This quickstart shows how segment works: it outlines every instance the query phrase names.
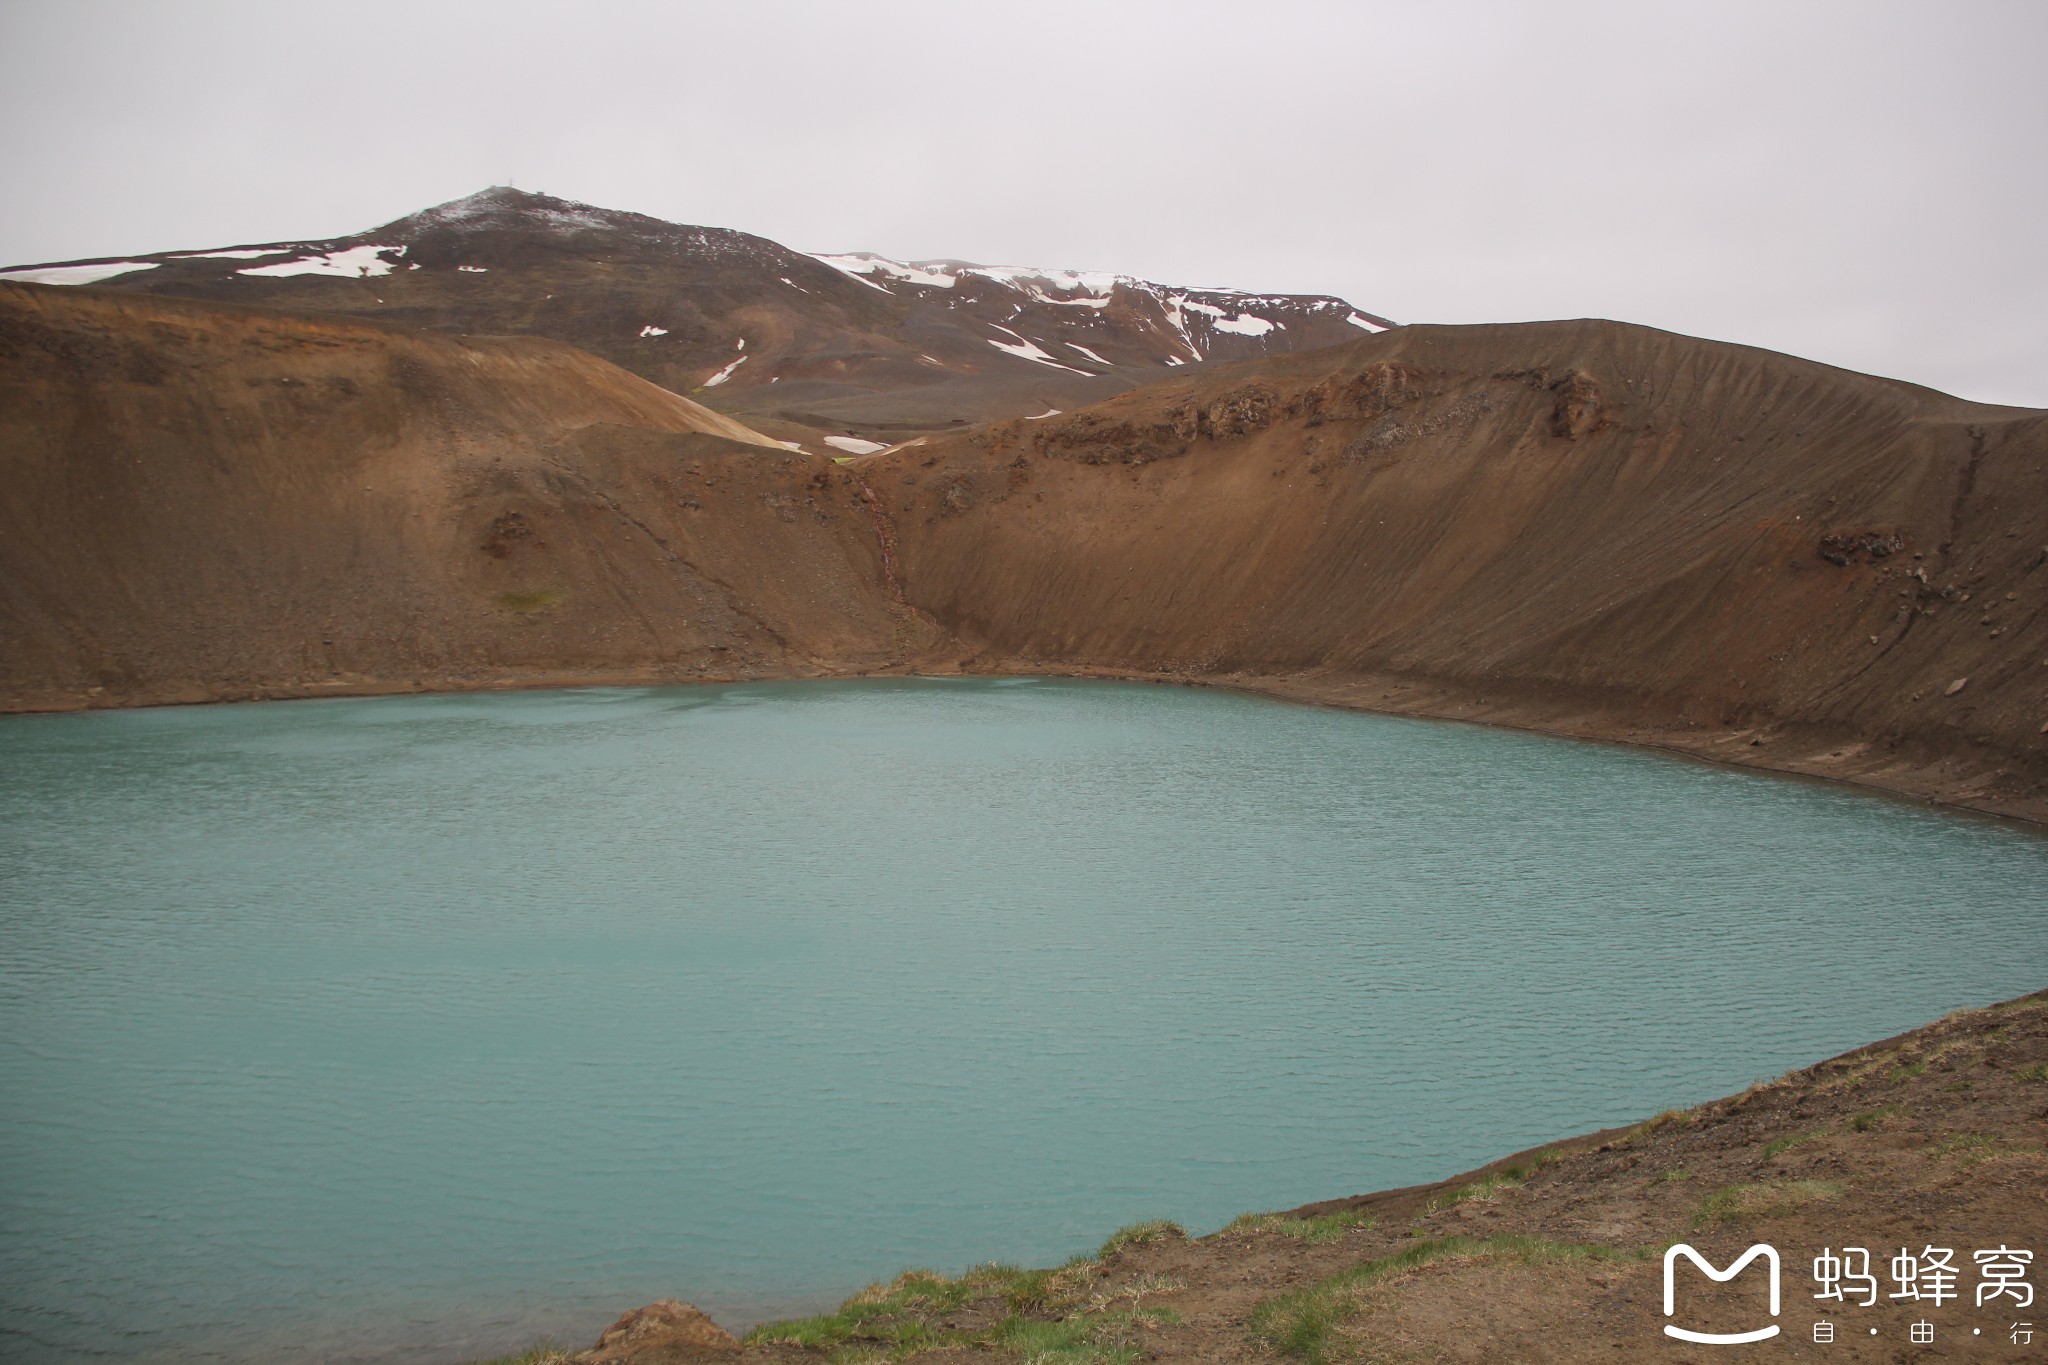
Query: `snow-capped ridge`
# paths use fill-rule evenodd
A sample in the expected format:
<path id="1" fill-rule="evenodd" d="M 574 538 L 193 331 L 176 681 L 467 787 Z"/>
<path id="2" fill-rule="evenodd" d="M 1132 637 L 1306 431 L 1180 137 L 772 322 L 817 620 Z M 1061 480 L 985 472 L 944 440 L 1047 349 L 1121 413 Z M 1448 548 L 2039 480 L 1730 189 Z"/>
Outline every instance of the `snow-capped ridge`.
<path id="1" fill-rule="evenodd" d="M 0 272 L 0 280 L 49 285 L 89 285 L 124 274 L 157 268 L 159 262 L 123 260 L 88 263 L 19 268 Z"/>
<path id="2" fill-rule="evenodd" d="M 1133 277 L 1115 274 L 1024 266 L 988 266 L 948 259 L 903 262 L 869 252 L 813 254 L 813 258 L 862 282 L 879 287 L 875 278 L 930 288 L 954 289 L 967 277 L 986 279 L 1019 291 L 1036 302 L 1095 307 L 1105 307 L 1116 287 L 1140 287 L 1145 283 Z"/>

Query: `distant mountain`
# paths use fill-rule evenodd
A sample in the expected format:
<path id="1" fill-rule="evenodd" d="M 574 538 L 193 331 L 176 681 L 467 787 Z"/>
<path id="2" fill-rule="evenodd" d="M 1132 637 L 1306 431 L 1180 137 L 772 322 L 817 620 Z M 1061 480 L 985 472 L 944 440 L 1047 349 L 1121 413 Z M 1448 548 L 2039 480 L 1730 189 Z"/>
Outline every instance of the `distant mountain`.
<path id="1" fill-rule="evenodd" d="M 1080 407 L 1190 365 L 1255 358 L 1342 343 L 1395 325 L 1338 298 L 1170 287 L 1122 275 L 938 261 L 902 262 L 866 253 L 812 256 L 743 232 L 681 224 L 498 186 L 353 236 L 150 254 L 10 269 L 1 278 L 355 314 L 444 332 L 544 336 L 578 346 L 675 392 L 688 393 L 775 436 L 836 439 L 844 450 L 965 424 Z"/>

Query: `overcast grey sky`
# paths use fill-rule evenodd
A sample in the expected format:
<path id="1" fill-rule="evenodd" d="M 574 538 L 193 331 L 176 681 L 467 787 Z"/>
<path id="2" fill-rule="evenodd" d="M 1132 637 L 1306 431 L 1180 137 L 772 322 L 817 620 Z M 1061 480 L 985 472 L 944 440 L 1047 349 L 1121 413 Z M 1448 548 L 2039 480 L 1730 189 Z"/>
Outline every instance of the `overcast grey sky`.
<path id="1" fill-rule="evenodd" d="M 1403 322 L 1606 316 L 1778 349 L 1992 401 L 2048 406 L 2048 4 L 2038 0 L 1652 3 L 1028 3 L 530 3 L 145 3 L 123 0 L 0 0 L 0 263 L 350 233 L 498 181 L 686 222 L 743 228 L 799 248 L 1112 270 L 1174 283 L 1334 293 Z"/>

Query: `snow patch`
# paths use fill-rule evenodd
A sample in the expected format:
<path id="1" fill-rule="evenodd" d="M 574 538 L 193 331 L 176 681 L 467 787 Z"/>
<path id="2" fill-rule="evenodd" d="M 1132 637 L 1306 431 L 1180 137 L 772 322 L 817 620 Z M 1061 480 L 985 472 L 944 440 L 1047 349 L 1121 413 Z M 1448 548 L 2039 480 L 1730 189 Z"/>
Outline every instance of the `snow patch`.
<path id="1" fill-rule="evenodd" d="M 1020 358 L 1088 377 L 1093 377 L 1089 373 L 1058 362 L 1037 345 L 1010 329 L 994 324 L 988 324 L 997 330 L 1005 332 L 1016 340 L 1013 344 L 993 339 L 986 339 L 988 344 L 997 349 Z"/>
<path id="2" fill-rule="evenodd" d="M 1219 320 L 1214 325 L 1214 330 L 1247 336 L 1262 336 L 1283 326 L 1271 320 L 1249 314 L 1241 314 L 1235 317 Z"/>
<path id="3" fill-rule="evenodd" d="M 421 212 L 406 221 L 424 226 L 456 227 L 465 230 L 489 229 L 492 218 L 507 215 L 555 229 L 602 229 L 617 226 L 630 226 L 636 215 L 616 213 L 583 203 L 521 193 L 509 187 L 492 187 Z"/>
<path id="4" fill-rule="evenodd" d="M 1106 307 L 1117 285 L 1136 285 L 1134 278 L 1107 273 L 1018 266 L 985 266 L 946 260 L 904 262 L 867 252 L 815 255 L 818 260 L 887 293 L 883 280 L 926 287 L 954 289 L 963 277 L 981 277 L 1022 293 L 1034 302 L 1099 309 Z"/>
<path id="5" fill-rule="evenodd" d="M 744 364 L 748 357 L 743 356 L 732 362 L 722 370 L 712 377 L 706 380 L 701 387 L 707 388 L 719 385 L 727 381 L 740 365 Z"/>
<path id="6" fill-rule="evenodd" d="M 1097 307 L 1106 306 L 1110 295 L 1118 283 L 1129 278 L 1105 272 L 1090 272 L 1015 266 L 960 266 L 960 273 L 981 276 L 1022 290 L 1041 302 L 1060 303 Z M 1050 297 L 1045 286 L 1060 294 L 1082 294 L 1089 297 L 1079 299 Z"/>
<path id="7" fill-rule="evenodd" d="M 1047 411 L 1043 413 L 1027 417 L 1025 420 L 1043 420 L 1060 414 L 1062 410 L 1050 406 Z"/>
<path id="8" fill-rule="evenodd" d="M 1181 366 L 1187 363 L 1177 356 L 1168 356 L 1164 362 L 1168 367 Z"/>
<path id="9" fill-rule="evenodd" d="M 824 438 L 824 443 L 852 455 L 870 454 L 887 449 L 886 444 L 845 436 L 829 436 Z"/>
<path id="10" fill-rule="evenodd" d="M 736 349 L 744 351 L 746 344 L 746 340 L 743 338 L 738 339 Z"/>
<path id="11" fill-rule="evenodd" d="M 1090 349 L 1075 342 L 1068 341 L 1062 343 L 1072 350 L 1078 352 L 1090 360 L 1107 367 L 1113 368 L 1112 363 Z"/>
<path id="12" fill-rule="evenodd" d="M 93 264 L 20 269 L 0 272 L 0 279 L 49 285 L 85 285 L 126 273 L 154 268 L 161 263 L 122 261 Z"/>
<path id="13" fill-rule="evenodd" d="M 487 273 L 489 268 L 469 265 L 459 265 L 457 268 L 459 272 L 466 273 Z"/>
<path id="14" fill-rule="evenodd" d="M 910 284 L 950 288 L 956 283 L 956 276 L 942 271 L 927 270 L 916 265 L 895 261 L 869 253 L 847 253 L 836 255 L 814 255 L 815 259 L 873 287 L 889 292 L 885 287 L 866 276 L 876 275 Z"/>
<path id="15" fill-rule="evenodd" d="M 341 250 L 269 265 L 243 268 L 235 273 L 249 276 L 282 277 L 312 274 L 355 278 L 382 276 L 390 273 L 394 265 L 380 255 L 387 252 L 402 256 L 407 249 L 403 244 L 395 247 L 367 244 Z"/>
<path id="16" fill-rule="evenodd" d="M 1183 306 L 1189 303 L 1186 294 L 1159 294 L 1159 301 L 1168 321 L 1172 325 L 1188 348 L 1193 360 L 1198 363 L 1203 359 L 1201 351 L 1194 343 L 1183 312 Z M 1177 359 L 1169 359 L 1168 364 L 1185 363 Z M 1205 305 L 1195 304 L 1194 308 L 1201 308 Z"/>
<path id="17" fill-rule="evenodd" d="M 1370 333 L 1379 333 L 1389 329 L 1365 318 L 1354 311 L 1347 316 L 1345 321 Z"/>
<path id="18" fill-rule="evenodd" d="M 641 329 L 638 335 L 643 338 L 657 337 L 669 334 L 668 330 L 649 323 Z"/>
<path id="19" fill-rule="evenodd" d="M 292 248 L 286 247 L 268 247 L 252 249 L 235 249 L 196 253 L 183 253 L 176 255 L 173 259 L 255 259 L 283 254 Z"/>

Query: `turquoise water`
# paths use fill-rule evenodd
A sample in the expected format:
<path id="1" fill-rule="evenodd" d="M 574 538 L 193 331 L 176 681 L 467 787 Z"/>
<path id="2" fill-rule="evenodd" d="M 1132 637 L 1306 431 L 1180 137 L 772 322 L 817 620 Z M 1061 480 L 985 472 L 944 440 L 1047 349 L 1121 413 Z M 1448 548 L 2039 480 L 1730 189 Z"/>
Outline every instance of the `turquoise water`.
<path id="1" fill-rule="evenodd" d="M 313 702 L 0 719 L 0 1346 L 7 1360 L 453 1360 L 520 1347 L 540 1331 L 583 1341 L 625 1307 L 676 1294 L 736 1322 L 820 1303 L 904 1265 L 1058 1260 L 1145 1216 L 1211 1229 L 1237 1213 L 1439 1177 L 1537 1142 L 1698 1101 L 1942 1014 L 2048 985 L 2048 843 L 2030 833 L 1876 797 L 1590 745 L 1169 688 L 1056 680 L 783 684 Z"/>

